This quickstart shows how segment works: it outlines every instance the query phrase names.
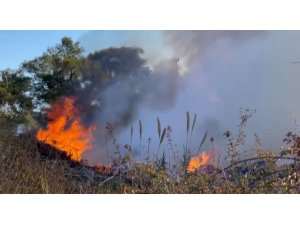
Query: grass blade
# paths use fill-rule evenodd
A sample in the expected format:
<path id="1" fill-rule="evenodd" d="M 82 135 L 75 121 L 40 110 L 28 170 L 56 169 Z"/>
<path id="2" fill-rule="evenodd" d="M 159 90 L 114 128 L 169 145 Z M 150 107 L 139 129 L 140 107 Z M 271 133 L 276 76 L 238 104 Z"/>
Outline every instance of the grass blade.
<path id="1" fill-rule="evenodd" d="M 191 131 L 191 135 L 192 134 L 195 126 L 197 115 L 196 113 L 194 116 L 192 127 Z"/>
<path id="2" fill-rule="evenodd" d="M 139 128 L 140 142 L 140 159 L 142 162 L 142 123 L 140 119 L 139 122 Z"/>
<path id="3" fill-rule="evenodd" d="M 164 128 L 164 129 L 161 136 L 160 141 L 159 147 L 160 147 L 164 139 L 166 132 L 166 128 Z"/>
<path id="4" fill-rule="evenodd" d="M 133 125 L 131 123 L 131 131 L 130 136 L 131 140 L 130 138 L 131 142 L 131 146 L 132 145 L 133 133 Z"/>
<path id="5" fill-rule="evenodd" d="M 140 119 L 139 122 L 139 130 L 140 138 L 140 142 L 142 139 L 142 123 Z"/>
<path id="6" fill-rule="evenodd" d="M 160 140 L 161 134 L 161 124 L 158 116 L 157 118 L 157 122 L 158 134 Z"/>
<path id="7" fill-rule="evenodd" d="M 199 146 L 199 149 L 198 150 L 200 155 L 201 148 L 205 141 L 207 137 L 208 131 L 206 131 Z"/>
<path id="8" fill-rule="evenodd" d="M 186 112 L 187 118 L 187 133 L 189 133 L 190 123 L 190 115 L 189 111 Z"/>

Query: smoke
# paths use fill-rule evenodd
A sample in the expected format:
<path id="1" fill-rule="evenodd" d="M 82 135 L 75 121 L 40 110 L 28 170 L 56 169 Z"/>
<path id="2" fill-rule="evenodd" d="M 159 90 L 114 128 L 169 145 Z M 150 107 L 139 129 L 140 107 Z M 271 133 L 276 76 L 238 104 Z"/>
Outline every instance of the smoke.
<path id="1" fill-rule="evenodd" d="M 182 62 L 182 66 L 186 69 L 190 69 L 195 63 L 197 64 L 204 54 L 219 40 L 235 42 L 236 43 L 245 41 L 252 37 L 256 37 L 263 34 L 263 31 L 221 31 L 223 30 L 215 31 L 201 31 L 164 31 L 166 43 L 171 47 L 173 54 L 177 54 Z"/>
<path id="2" fill-rule="evenodd" d="M 114 138 L 110 136 L 107 138 L 107 130 L 103 128 L 107 122 L 111 122 L 114 126 L 114 135 L 118 135 L 131 125 L 135 119 L 139 118 L 139 112 L 143 104 L 152 110 L 162 111 L 170 109 L 176 102 L 179 86 L 180 86 L 177 59 L 162 60 L 150 67 L 143 55 L 143 49 L 132 46 L 130 47 L 110 48 L 95 52 L 88 55 L 81 69 L 82 77 L 80 84 L 74 92 L 77 97 L 77 103 L 82 107 L 82 121 L 89 125 L 96 124 L 99 128 L 95 135 L 96 137 L 95 151 L 86 153 L 90 163 L 99 163 L 99 158 L 102 165 L 107 159 L 107 155 L 102 146 L 107 146 L 107 141 L 112 142 Z M 105 81 L 100 81 L 99 76 L 105 75 L 109 78 Z"/>
<path id="3" fill-rule="evenodd" d="M 115 46 L 140 47 L 146 51 L 141 55 L 145 58 L 146 78 L 135 82 L 127 78 L 118 82 L 107 84 L 99 94 L 103 110 L 89 118 L 103 125 L 108 121 L 118 124 L 119 129 L 117 133 L 119 143 L 130 143 L 130 128 L 132 123 L 134 129 L 133 140 L 133 147 L 139 150 L 138 121 L 141 120 L 143 125 L 142 150 L 146 149 L 146 140 L 151 137 L 151 148 L 155 154 L 159 141 L 157 135 L 156 118 L 159 117 L 163 127 L 170 125 L 173 129 L 173 139 L 177 145 L 179 152 L 186 141 L 186 111 L 197 115 L 197 123 L 192 139 L 191 147 L 195 150 L 207 129 L 209 137 L 214 137 L 216 145 L 224 157 L 226 150 L 226 141 L 223 134 L 226 130 L 231 130 L 234 135 L 238 129 L 240 108 L 256 109 L 256 113 L 250 120 L 246 130 L 247 136 L 246 145 L 252 147 L 254 142 L 254 133 L 258 134 L 262 141 L 263 147 L 278 150 L 285 132 L 293 129 L 295 121 L 300 115 L 300 104 L 297 104 L 297 94 L 300 81 L 299 66 L 289 62 L 299 60 L 300 45 L 298 41 L 300 37 L 300 32 L 292 31 L 173 31 L 154 32 L 136 31 L 114 31 L 112 37 L 108 35 L 109 31 L 87 33 L 81 42 L 85 46 L 88 41 L 88 48 L 90 52 L 98 50 L 100 45 L 106 47 Z M 104 139 L 100 141 L 101 150 L 96 150 L 87 157 L 95 162 L 104 156 Z M 111 43 L 100 44 L 101 38 L 112 39 Z M 164 142 L 160 151 L 167 151 L 168 145 Z M 209 141 L 203 148 L 210 148 Z"/>
<path id="4" fill-rule="evenodd" d="M 291 60 L 296 62 L 299 57 L 300 44 L 297 40 L 300 34 L 296 31 L 270 31 L 266 32 L 258 31 L 210 31 L 186 32 L 181 31 L 177 32 L 167 32 L 166 36 L 169 44 L 173 49 L 181 54 L 188 68 L 186 79 L 187 89 L 178 97 L 177 109 L 172 109 L 176 116 L 185 116 L 178 108 L 183 108 L 197 113 L 202 120 L 198 127 L 200 134 L 206 130 L 212 130 L 208 135 L 220 137 L 215 139 L 224 154 L 226 150 L 225 141 L 222 135 L 226 130 L 237 131 L 237 126 L 239 122 L 239 108 L 245 108 L 256 109 L 257 112 L 249 122 L 246 132 L 248 136 L 246 142 L 246 146 L 253 147 L 254 141 L 253 134 L 257 133 L 261 138 L 263 147 L 278 151 L 286 132 L 294 129 L 294 121 L 298 119 L 300 114 L 300 106 L 297 102 L 296 92 L 300 79 L 298 74 L 300 69 L 296 64 L 291 64 Z M 205 122 L 208 118 L 212 118 L 218 126 L 212 129 L 212 124 Z"/>
<path id="5" fill-rule="evenodd" d="M 179 71 L 179 67 L 177 59 L 172 59 L 168 60 L 164 60 L 155 65 L 153 69 L 153 73 L 151 77 L 147 82 L 145 86 L 145 90 L 147 94 L 145 99 L 145 103 L 153 110 L 162 111 L 167 110 L 175 106 L 177 100 L 177 96 L 180 91 L 181 86 L 180 82 Z"/>

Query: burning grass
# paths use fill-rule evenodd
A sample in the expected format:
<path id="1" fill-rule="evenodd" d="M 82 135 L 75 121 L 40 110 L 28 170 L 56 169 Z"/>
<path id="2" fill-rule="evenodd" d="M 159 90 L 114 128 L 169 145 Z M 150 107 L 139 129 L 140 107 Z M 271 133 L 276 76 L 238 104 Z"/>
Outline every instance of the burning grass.
<path id="1" fill-rule="evenodd" d="M 169 126 L 163 129 L 159 120 L 157 118 L 159 143 L 157 154 L 152 155 L 148 152 L 143 152 L 143 159 L 132 157 L 133 146 L 127 144 L 122 148 L 113 136 L 113 127 L 110 122 L 107 127 L 110 139 L 115 144 L 113 149 L 106 150 L 113 152 L 111 167 L 107 168 L 102 166 L 90 167 L 67 152 L 37 140 L 35 136 L 30 134 L 15 136 L 8 128 L 0 134 L 0 193 L 7 193 L 300 193 L 300 179 L 299 175 L 300 165 L 299 143 L 300 137 L 296 134 L 288 133 L 285 141 L 287 145 L 278 155 L 271 151 L 263 150 L 257 142 L 255 151 L 249 150 L 248 154 L 241 154 L 240 148 L 243 144 L 245 124 L 250 117 L 241 117 L 242 124 L 236 138 L 231 132 L 224 132 L 228 142 L 228 152 L 226 158 L 229 163 L 225 168 L 213 145 L 213 141 L 211 137 L 212 149 L 208 151 L 203 151 L 202 146 L 207 137 L 207 132 L 201 140 L 197 155 L 191 155 L 190 140 L 196 118 L 193 122 L 192 129 L 189 129 L 189 116 L 188 114 L 187 128 L 187 143 L 181 156 L 176 149 L 172 136 L 172 131 Z M 164 140 L 168 143 L 170 154 L 170 160 L 168 160 L 165 152 L 160 149 Z M 142 141 L 142 122 L 140 122 L 139 137 Z M 148 139 L 148 146 L 152 139 Z"/>
<path id="2" fill-rule="evenodd" d="M 187 168 L 187 171 L 190 173 L 197 171 L 201 166 L 204 166 L 208 164 L 210 157 L 206 152 L 202 152 L 200 156 L 196 156 L 192 157 Z"/>
<path id="3" fill-rule="evenodd" d="M 88 150 L 92 148 L 93 131 L 95 130 L 96 126 L 94 125 L 86 127 L 80 122 L 79 115 L 79 109 L 75 105 L 75 98 L 68 97 L 70 98 L 65 98 L 53 105 L 53 106 L 47 115 L 49 121 L 46 130 L 39 129 L 37 133 L 37 139 L 55 147 L 67 153 L 71 158 L 75 160 L 80 161 L 83 153 Z"/>

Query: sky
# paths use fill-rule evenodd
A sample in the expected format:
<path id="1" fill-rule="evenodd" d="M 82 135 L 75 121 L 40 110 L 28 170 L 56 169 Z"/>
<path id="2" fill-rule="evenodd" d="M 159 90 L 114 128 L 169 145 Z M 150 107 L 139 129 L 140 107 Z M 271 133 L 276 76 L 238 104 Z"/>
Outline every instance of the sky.
<path id="1" fill-rule="evenodd" d="M 20 31 L 6 31 L 0 30 L 0 70 L 8 68 L 15 69 L 25 60 L 28 60 L 41 55 L 47 48 L 59 43 L 60 39 L 65 36 L 71 37 L 75 41 L 79 41 L 85 50 L 84 54 L 92 52 L 98 49 L 108 48 L 112 46 L 117 47 L 124 45 L 138 46 L 142 45 L 147 52 L 148 58 L 155 60 L 158 56 L 157 51 L 161 54 L 167 55 L 169 54 L 166 49 L 161 48 L 162 42 L 161 31 L 109 31 L 54 31 L 56 30 L 48 31 L 32 31 L 28 30 Z M 149 39 L 149 43 L 145 41 Z"/>
<path id="2" fill-rule="evenodd" d="M 25 60 L 29 60 L 41 55 L 47 48 L 59 43 L 60 39 L 64 36 L 68 36 L 73 38 L 73 40 L 77 40 L 85 31 L 27 31 L 6 31 L 0 30 L 0 69 L 2 70 L 8 68 L 15 69 Z"/>
<path id="3" fill-rule="evenodd" d="M 63 36 L 68 36 L 81 43 L 85 50 L 85 54 L 104 48 L 124 46 L 137 46 L 142 48 L 150 66 L 154 66 L 169 59 L 179 59 L 179 66 L 183 69 L 179 79 L 179 85 L 174 86 L 176 93 L 176 103 L 165 109 L 157 109 L 141 104 L 133 125 L 137 128 L 139 119 L 143 120 L 145 137 L 153 137 L 155 145 L 156 129 L 156 117 L 160 116 L 163 126 L 171 125 L 174 131 L 174 138 L 180 148 L 185 141 L 185 119 L 186 111 L 190 111 L 191 115 L 197 114 L 198 121 L 192 143 L 196 146 L 205 131 L 209 130 L 209 136 L 216 136 L 216 143 L 224 153 L 226 141 L 223 136 L 224 131 L 229 130 L 236 132 L 239 121 L 239 111 L 241 107 L 256 110 L 255 115 L 251 119 L 247 128 L 249 145 L 253 144 L 254 133 L 259 135 L 265 147 L 279 150 L 284 135 L 290 130 L 295 130 L 300 119 L 300 106 L 298 97 L 300 80 L 300 64 L 293 64 L 292 61 L 300 61 L 300 31 L 244 31 L 240 32 L 226 31 L 132 31 L 0 31 L 0 69 L 15 68 L 26 59 L 31 59 L 42 54 L 47 48 L 58 43 Z M 129 128 L 120 135 L 121 140 L 128 140 L 129 134 Z"/>

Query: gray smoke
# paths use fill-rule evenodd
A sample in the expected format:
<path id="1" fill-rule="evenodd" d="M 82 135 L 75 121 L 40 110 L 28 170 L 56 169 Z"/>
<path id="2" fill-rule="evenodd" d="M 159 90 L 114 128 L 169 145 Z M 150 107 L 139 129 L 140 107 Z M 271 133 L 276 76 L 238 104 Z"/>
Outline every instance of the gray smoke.
<path id="1" fill-rule="evenodd" d="M 107 163 L 107 151 L 106 153 L 107 137 L 110 144 L 114 140 L 109 136 L 108 138 L 105 124 L 110 121 L 114 126 L 114 135 L 117 136 L 127 128 L 138 118 L 141 105 L 144 105 L 153 110 L 163 111 L 171 108 L 175 105 L 180 84 L 179 80 L 178 65 L 177 59 L 162 60 L 150 68 L 146 63 L 146 59 L 143 58 L 143 51 L 135 47 L 122 47 L 120 48 L 111 48 L 93 53 L 88 55 L 86 65 L 82 67 L 82 78 L 80 86 L 77 90 L 77 94 L 78 104 L 84 109 L 81 120 L 88 124 L 96 124 L 99 129 L 96 131 L 96 142 L 94 151 L 88 152 L 86 156 L 90 163 L 100 163 Z M 111 78 L 103 82 L 99 79 L 100 75 L 99 70 Z M 99 66 L 98 62 L 101 62 L 101 66 Z M 110 147 L 115 149 L 115 146 Z"/>
<path id="2" fill-rule="evenodd" d="M 294 128 L 294 121 L 299 119 L 300 111 L 300 106 L 297 102 L 298 87 L 300 82 L 300 67 L 296 64 L 289 63 L 300 59 L 300 32 L 292 31 L 163 31 L 161 46 L 163 58 L 155 46 L 157 53 L 151 53 L 152 58 L 148 63 L 151 73 L 151 77 L 139 85 L 142 97 L 139 101 L 131 101 L 131 91 L 121 89 L 115 84 L 108 87 L 103 94 L 106 107 L 103 114 L 99 115 L 101 122 L 119 120 L 124 111 L 129 112 L 130 117 L 118 133 L 118 142 L 124 144 L 130 141 L 130 124 L 134 127 L 133 146 L 139 146 L 138 129 L 138 121 L 141 120 L 143 124 L 143 149 L 146 149 L 146 140 L 151 137 L 152 151 L 156 151 L 158 143 L 156 117 L 159 116 L 163 127 L 170 125 L 173 129 L 173 138 L 179 151 L 186 140 L 186 111 L 190 111 L 191 115 L 197 113 L 197 124 L 193 135 L 192 146 L 196 149 L 205 131 L 209 131 L 209 137 L 215 137 L 216 144 L 223 155 L 227 151 L 223 134 L 226 130 L 231 130 L 234 134 L 238 129 L 240 108 L 256 109 L 257 113 L 250 120 L 246 131 L 248 136 L 246 142 L 247 146 L 254 146 L 254 132 L 260 136 L 264 147 L 278 150 L 285 133 Z M 134 46 L 136 39 L 139 47 L 144 48 L 142 38 L 146 43 L 144 57 L 148 58 L 147 51 L 152 36 L 139 35 L 139 32 L 135 31 L 126 35 L 125 45 Z M 160 151 L 169 149 L 165 142 Z M 159 60 L 152 60 L 155 54 Z M 210 148 L 209 141 L 204 148 Z M 122 46 L 122 42 L 117 44 Z"/>
<path id="3" fill-rule="evenodd" d="M 186 79 L 186 90 L 179 96 L 177 107 L 197 112 L 204 122 L 207 118 L 212 118 L 219 126 L 209 135 L 221 137 L 225 130 L 237 131 L 237 126 L 239 122 L 239 108 L 257 109 L 257 112 L 249 122 L 247 129 L 247 146 L 253 147 L 254 141 L 253 133 L 257 133 L 261 138 L 264 147 L 268 149 L 279 150 L 283 138 L 286 132 L 294 129 L 294 121 L 298 119 L 300 114 L 300 104 L 297 104 L 297 91 L 300 80 L 299 73 L 300 69 L 297 64 L 291 64 L 292 61 L 298 61 L 300 54 L 299 31 L 293 31 L 206 31 L 186 32 L 181 31 L 177 32 L 167 32 L 166 37 L 174 52 L 181 54 L 188 68 Z M 215 138 L 222 152 L 226 152 L 225 139 Z M 212 129 L 210 125 L 203 122 L 199 124 L 199 132 Z"/>
<path id="4" fill-rule="evenodd" d="M 173 51 L 173 54 L 177 54 L 181 59 L 187 68 L 188 70 L 193 64 L 197 64 L 201 58 L 206 52 L 208 50 L 220 40 L 227 41 L 236 42 L 236 43 L 245 41 L 250 38 L 259 36 L 265 33 L 262 31 L 228 31 L 230 30 L 208 31 L 203 30 L 199 31 L 166 31 L 164 32 L 167 45 L 169 45 Z"/>

